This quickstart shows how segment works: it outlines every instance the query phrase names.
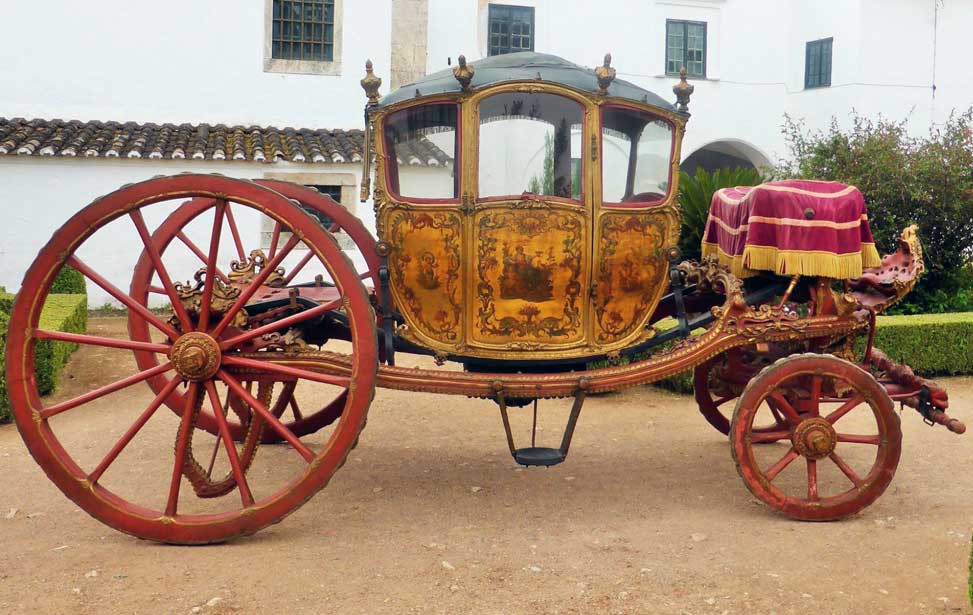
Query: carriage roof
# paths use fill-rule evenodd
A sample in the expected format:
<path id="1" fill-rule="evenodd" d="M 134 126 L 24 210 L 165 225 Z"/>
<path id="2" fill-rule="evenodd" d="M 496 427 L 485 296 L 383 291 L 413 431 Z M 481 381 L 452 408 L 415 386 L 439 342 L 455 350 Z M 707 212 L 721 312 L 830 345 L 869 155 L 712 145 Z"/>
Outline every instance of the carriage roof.
<path id="1" fill-rule="evenodd" d="M 573 63 L 553 55 L 533 52 L 521 52 L 488 57 L 469 64 L 476 70 L 470 86 L 476 88 L 507 82 L 540 80 L 544 82 L 559 84 L 579 90 L 591 92 L 598 90 L 598 82 L 594 70 Z M 414 82 L 404 85 L 382 98 L 379 103 L 379 107 L 385 107 L 417 97 L 461 92 L 462 87 L 454 76 L 452 67 L 426 76 Z M 674 106 L 656 94 L 627 81 L 615 79 L 608 89 L 608 95 L 658 107 L 668 111 L 676 111 Z"/>

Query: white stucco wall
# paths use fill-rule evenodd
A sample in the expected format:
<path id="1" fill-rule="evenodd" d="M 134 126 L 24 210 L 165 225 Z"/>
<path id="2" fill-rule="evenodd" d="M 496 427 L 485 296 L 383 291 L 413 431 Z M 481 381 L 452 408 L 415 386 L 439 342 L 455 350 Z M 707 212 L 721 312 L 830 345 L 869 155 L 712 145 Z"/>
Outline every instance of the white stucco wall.
<path id="1" fill-rule="evenodd" d="M 276 178 L 286 178 L 288 174 L 306 179 L 309 174 L 341 173 L 354 175 L 356 185 L 360 178 L 360 165 L 315 165 L 161 161 L 145 161 L 114 159 L 60 159 L 0 156 L 0 210 L 3 214 L 2 237 L 0 244 L 0 285 L 14 292 L 20 286 L 23 275 L 40 249 L 57 229 L 86 204 L 126 184 L 145 180 L 157 175 L 187 172 L 200 173 L 220 173 L 230 176 L 256 179 L 272 175 Z M 123 218 L 98 235 L 99 241 L 86 242 L 77 255 L 86 263 L 124 291 L 129 288 L 133 267 L 143 248 L 133 224 Z M 247 250 L 260 247 L 262 226 L 259 218 L 241 207 L 233 209 L 242 240 Z M 202 264 L 181 245 L 175 244 L 165 257 L 166 266 L 172 265 L 173 275 L 186 281 Z M 201 222 L 189 228 L 188 235 L 204 250 L 209 241 L 206 225 Z M 96 307 L 106 302 L 116 303 L 103 291 L 89 281 L 89 304 Z M 358 205 L 357 211 L 367 227 L 374 233 L 374 221 L 371 203 Z M 147 226 L 154 230 L 162 220 L 161 208 L 151 207 L 145 214 Z M 220 254 L 235 254 L 231 236 L 224 232 Z M 304 255 L 295 251 L 284 263 L 285 268 L 293 266 Z M 347 250 L 358 269 L 363 270 L 363 262 L 356 250 Z"/>
<path id="2" fill-rule="evenodd" d="M 50 0 L 40 13 L 37 5 L 29 2 L 3 2 L 4 48 L 0 56 L 0 116 L 151 122 L 252 124 L 320 128 L 361 128 L 364 96 L 359 84 L 367 57 L 373 60 L 376 73 L 387 78 L 390 69 L 390 0 L 343 0 L 341 75 L 335 76 L 272 73 L 263 71 L 265 0 L 171 0 L 159 2 Z"/>
<path id="3" fill-rule="evenodd" d="M 968 38 L 973 28 L 973 4 L 965 0 L 937 0 L 926 0 L 684 0 L 568 2 L 545 0 L 510 0 L 503 3 L 535 7 L 536 51 L 557 54 L 582 65 L 597 66 L 605 52 L 611 52 L 618 75 L 669 99 L 676 80 L 664 74 L 664 35 L 666 18 L 707 22 L 707 80 L 693 80 L 692 118 L 684 141 L 683 158 L 710 142 L 731 141 L 772 163 L 786 152 L 780 130 L 784 114 L 805 119 L 811 129 L 825 128 L 833 116 L 846 125 L 852 109 L 873 117 L 881 114 L 892 119 L 910 119 L 909 128 L 918 135 L 927 132 L 931 122 L 942 122 L 953 109 L 967 109 L 973 102 L 973 73 L 967 66 L 973 47 Z M 483 0 L 430 0 L 429 71 L 440 70 L 462 52 L 472 61 L 486 54 L 486 18 L 489 4 Z M 805 42 L 828 37 L 834 37 L 832 87 L 804 90 Z M 935 98 L 931 95 L 934 71 L 937 85 Z M 934 38 L 936 63 L 933 69 Z"/>

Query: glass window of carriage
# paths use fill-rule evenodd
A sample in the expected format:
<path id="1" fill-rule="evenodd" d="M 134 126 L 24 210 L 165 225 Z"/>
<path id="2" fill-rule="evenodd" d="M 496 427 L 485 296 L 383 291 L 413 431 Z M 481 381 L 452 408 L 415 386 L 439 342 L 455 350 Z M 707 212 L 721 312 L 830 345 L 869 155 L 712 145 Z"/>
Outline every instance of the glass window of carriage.
<path id="1" fill-rule="evenodd" d="M 636 203 L 645 204 L 663 201 L 669 192 L 673 141 L 673 129 L 671 124 L 648 113 L 628 108 L 605 107 L 602 116 L 602 172 L 603 202 L 607 204 Z"/>
<path id="2" fill-rule="evenodd" d="M 583 139 L 583 107 L 579 103 L 565 97 L 551 94 L 514 92 L 495 95 L 482 101 L 480 108 L 479 153 L 479 197 L 484 198 L 510 196 L 519 196 L 525 193 L 570 199 L 580 199 L 582 194 L 581 168 Z"/>
<path id="3" fill-rule="evenodd" d="M 450 103 L 438 103 L 407 108 L 390 114 L 385 123 L 384 130 L 388 155 L 387 173 L 388 187 L 392 194 L 405 199 L 428 200 L 450 200 L 457 199 L 459 179 L 456 161 L 458 130 L 458 120 L 457 105 Z"/>

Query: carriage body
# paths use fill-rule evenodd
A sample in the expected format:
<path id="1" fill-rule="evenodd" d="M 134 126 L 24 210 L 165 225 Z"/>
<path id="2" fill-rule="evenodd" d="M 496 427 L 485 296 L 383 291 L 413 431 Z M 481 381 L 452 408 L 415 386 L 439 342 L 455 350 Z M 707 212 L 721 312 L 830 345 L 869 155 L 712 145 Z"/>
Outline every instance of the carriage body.
<path id="1" fill-rule="evenodd" d="M 511 360 L 576 359 L 606 354 L 644 341 L 655 332 L 647 324 L 668 284 L 668 250 L 677 244 L 680 220 L 677 199 L 681 139 L 688 117 L 657 96 L 622 80 L 613 80 L 601 89 L 597 73 L 549 55 L 520 52 L 479 61 L 469 83 L 462 84 L 449 69 L 399 89 L 369 108 L 376 162 L 374 192 L 378 237 L 386 249 L 392 300 L 404 322 L 395 333 L 409 342 L 450 356 Z"/>

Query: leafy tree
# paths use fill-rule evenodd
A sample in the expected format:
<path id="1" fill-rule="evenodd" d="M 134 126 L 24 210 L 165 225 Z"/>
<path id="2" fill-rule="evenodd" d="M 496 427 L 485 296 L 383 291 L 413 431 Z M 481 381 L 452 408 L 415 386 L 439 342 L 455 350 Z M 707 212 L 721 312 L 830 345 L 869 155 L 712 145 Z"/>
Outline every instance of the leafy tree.
<path id="1" fill-rule="evenodd" d="M 973 108 L 963 113 L 954 113 L 942 125 L 932 127 L 926 136 L 918 138 L 909 135 L 905 121 L 895 122 L 882 117 L 874 121 L 852 112 L 850 129 L 842 129 L 834 118 L 825 131 L 810 132 L 803 123 L 786 116 L 783 131 L 791 156 L 780 162 L 776 170 L 777 176 L 836 180 L 857 186 L 866 199 L 871 227 L 881 251 L 889 251 L 902 228 L 913 223 L 918 224 L 920 237 L 923 242 L 927 273 L 913 292 L 897 308 L 898 312 L 911 313 L 973 310 L 973 129 L 973 112 Z"/>

